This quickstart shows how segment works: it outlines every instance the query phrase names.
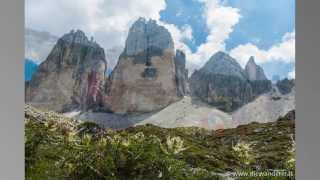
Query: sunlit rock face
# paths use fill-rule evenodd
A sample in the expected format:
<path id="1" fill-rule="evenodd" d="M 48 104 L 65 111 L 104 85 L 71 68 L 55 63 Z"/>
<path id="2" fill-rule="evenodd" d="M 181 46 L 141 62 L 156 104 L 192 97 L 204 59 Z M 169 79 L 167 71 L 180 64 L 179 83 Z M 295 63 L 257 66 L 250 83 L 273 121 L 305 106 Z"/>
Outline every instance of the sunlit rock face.
<path id="1" fill-rule="evenodd" d="M 96 108 L 102 105 L 103 90 L 102 89 L 104 83 L 105 71 L 107 65 L 103 48 L 100 47 L 93 39 L 89 40 L 81 30 L 73 31 L 73 30 L 59 39 L 45 61 L 41 63 L 38 70 L 27 87 L 26 96 L 26 102 L 40 108 L 62 112 L 69 111 L 73 109 L 83 109 Z"/>
<path id="2" fill-rule="evenodd" d="M 177 90 L 174 46 L 172 38 L 167 29 L 157 24 L 156 21 L 140 18 L 132 26 L 129 31 L 124 50 L 120 56 L 118 62 L 111 75 L 106 96 L 104 101 L 106 109 L 118 114 L 149 112 L 161 109 L 178 99 Z"/>

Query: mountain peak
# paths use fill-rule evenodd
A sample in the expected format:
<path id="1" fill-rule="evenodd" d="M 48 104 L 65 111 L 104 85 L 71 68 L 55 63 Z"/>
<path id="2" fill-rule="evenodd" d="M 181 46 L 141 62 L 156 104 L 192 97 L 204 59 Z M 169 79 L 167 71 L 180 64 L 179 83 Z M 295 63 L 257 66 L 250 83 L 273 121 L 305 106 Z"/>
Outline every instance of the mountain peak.
<path id="1" fill-rule="evenodd" d="M 146 18 L 142 17 L 139 17 L 137 21 L 135 22 L 146 22 Z"/>
<path id="2" fill-rule="evenodd" d="M 94 41 L 92 37 L 91 37 L 90 41 L 89 39 L 86 35 L 82 30 L 76 29 L 78 30 L 72 30 L 68 33 L 63 35 L 60 39 L 61 40 L 68 43 L 76 43 L 91 46 L 98 46 L 98 44 Z"/>
<path id="3" fill-rule="evenodd" d="M 255 61 L 254 56 L 250 56 L 249 60 L 247 64 L 252 64 L 250 63 L 255 64 L 256 64 Z"/>
<path id="4" fill-rule="evenodd" d="M 246 79 L 246 76 L 244 71 L 240 65 L 236 60 L 226 53 L 221 51 L 219 51 L 213 55 L 205 65 L 201 68 L 203 72 L 207 73 L 225 75 L 236 76 L 242 79 Z"/>
<path id="5" fill-rule="evenodd" d="M 36 106 L 63 112 L 78 108 L 83 109 L 99 107 L 97 106 L 101 101 L 102 88 L 100 88 L 104 80 L 104 74 L 107 64 L 104 51 L 97 43 L 88 40 L 88 39 L 84 32 L 80 30 L 72 30 L 60 38 L 55 45 L 46 59 L 39 65 L 39 69 L 32 78 L 26 94 L 26 100 L 27 102 Z"/>
<path id="6" fill-rule="evenodd" d="M 151 19 L 147 20 L 144 18 L 140 18 L 135 22 L 134 22 L 129 31 L 129 33 L 126 42 L 124 54 L 130 56 L 148 52 L 148 53 L 152 53 L 148 55 L 156 54 L 154 55 L 161 55 L 164 49 L 174 49 L 173 39 L 172 39 L 171 35 L 168 30 L 164 27 L 160 25 L 158 25 L 156 21 Z"/>
<path id="7" fill-rule="evenodd" d="M 245 68 L 246 73 L 249 79 L 249 80 L 253 81 L 258 80 L 267 80 L 266 76 L 265 76 L 263 68 L 256 64 L 253 56 L 250 56 L 249 60 L 246 65 Z"/>
<path id="8" fill-rule="evenodd" d="M 228 56 L 230 56 L 228 54 L 223 51 L 219 51 L 215 53 L 215 55 Z"/>
<path id="9" fill-rule="evenodd" d="M 179 99 L 184 95 L 187 78 L 187 72 L 185 69 L 185 57 L 183 53 L 179 51 L 176 56 L 172 37 L 168 30 L 163 26 L 157 24 L 155 20 L 140 18 L 130 27 L 124 50 L 120 56 L 119 60 L 110 77 L 110 84 L 105 102 L 105 106 L 111 111 L 118 114 L 137 113 L 141 113 L 150 112 L 161 109 L 167 106 L 171 103 Z"/>

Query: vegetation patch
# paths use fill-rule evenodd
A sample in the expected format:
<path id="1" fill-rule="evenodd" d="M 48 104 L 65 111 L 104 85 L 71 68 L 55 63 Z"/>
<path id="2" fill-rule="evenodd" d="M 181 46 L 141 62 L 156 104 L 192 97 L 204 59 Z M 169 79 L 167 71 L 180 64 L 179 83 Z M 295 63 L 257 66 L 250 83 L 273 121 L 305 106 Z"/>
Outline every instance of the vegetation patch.
<path id="1" fill-rule="evenodd" d="M 51 112 L 43 112 L 26 105 L 25 112 L 25 163 L 26 179 L 89 179 L 191 179 L 224 179 L 225 174 L 229 172 L 275 170 L 282 169 L 294 171 L 295 165 L 294 150 L 294 121 L 290 120 L 289 116 L 282 118 L 276 122 L 262 124 L 254 123 L 231 129 L 212 131 L 194 127 L 188 128 L 176 128 L 168 129 L 150 125 L 137 126 L 117 131 L 104 129 L 91 122 L 82 122 Z M 286 179 L 287 177 L 275 177 L 275 179 Z"/>

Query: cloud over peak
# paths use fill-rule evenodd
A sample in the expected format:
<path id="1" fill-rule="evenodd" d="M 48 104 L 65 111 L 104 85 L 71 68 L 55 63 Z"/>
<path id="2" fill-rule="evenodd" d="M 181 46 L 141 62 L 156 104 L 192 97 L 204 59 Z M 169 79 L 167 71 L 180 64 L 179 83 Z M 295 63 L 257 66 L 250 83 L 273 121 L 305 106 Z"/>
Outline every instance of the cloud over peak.
<path id="1" fill-rule="evenodd" d="M 284 34 L 280 43 L 274 44 L 273 46 L 266 50 L 258 48 L 257 46 L 251 43 L 249 43 L 242 45 L 242 44 L 236 47 L 230 51 L 231 56 L 235 57 L 243 67 L 249 59 L 250 56 L 255 56 L 257 63 L 264 63 L 270 61 L 295 62 L 295 31 L 292 32 L 289 32 Z"/>
<path id="2" fill-rule="evenodd" d="M 170 5 L 170 1 L 164 0 L 150 1 L 152 0 L 56 0 L 26 0 L 26 27 L 42 31 L 46 31 L 57 36 L 61 36 L 72 29 L 81 29 L 89 36 L 93 36 L 98 43 L 102 45 L 107 51 L 115 47 L 123 47 L 128 33 L 129 27 L 140 17 L 156 20 L 158 24 L 162 25 L 168 29 L 171 34 L 175 44 L 175 48 L 185 52 L 187 59 L 187 67 L 191 73 L 196 69 L 200 68 L 213 54 L 219 51 L 226 51 L 226 43 L 230 36 L 238 26 L 235 26 L 246 17 L 239 8 L 231 7 L 227 1 L 221 0 L 189 0 L 201 5 L 192 8 L 201 8 L 201 20 L 204 36 L 198 39 L 199 31 L 194 24 L 185 21 L 181 24 L 173 22 L 169 23 L 161 18 L 161 13 Z M 228 52 L 238 60 L 240 64 L 244 66 L 250 56 L 255 56 L 258 63 L 274 61 L 294 62 L 295 58 L 295 31 L 284 34 L 280 42 L 273 45 L 267 49 L 262 49 L 254 43 L 236 43 L 235 47 Z M 178 6 L 176 14 L 180 15 L 172 18 L 188 18 L 186 17 L 181 17 L 181 13 L 185 16 L 194 16 L 188 10 L 182 13 L 182 6 Z M 187 45 L 196 40 L 197 44 L 192 49 Z M 188 6 L 188 1 L 182 0 L 177 0 L 185 6 Z M 256 41 L 261 40 L 257 36 Z M 255 37 L 247 37 L 251 39 Z"/>

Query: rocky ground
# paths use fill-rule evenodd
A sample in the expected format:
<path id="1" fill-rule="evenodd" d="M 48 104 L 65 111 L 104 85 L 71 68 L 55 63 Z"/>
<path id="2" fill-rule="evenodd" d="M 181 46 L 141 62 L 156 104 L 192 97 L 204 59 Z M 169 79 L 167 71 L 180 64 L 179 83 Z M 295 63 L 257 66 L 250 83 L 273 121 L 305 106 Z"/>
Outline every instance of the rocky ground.
<path id="1" fill-rule="evenodd" d="M 162 110 L 156 113 L 137 123 L 137 125 L 148 124 L 153 124 L 157 126 L 168 128 L 183 127 L 197 127 L 209 129 L 220 129 L 236 127 L 237 123 L 233 121 L 231 116 L 228 114 L 196 99 L 193 99 L 189 96 L 185 96 L 183 99 L 168 106 Z"/>
<path id="2" fill-rule="evenodd" d="M 171 104 L 163 109 L 162 110 L 153 112 L 140 114 L 122 115 L 110 113 L 98 112 L 89 112 L 67 113 L 66 115 L 70 117 L 74 117 L 82 120 L 95 122 L 103 127 L 117 129 L 121 129 L 133 126 L 147 124 L 154 124 L 154 125 L 166 128 L 185 127 L 189 127 L 193 126 L 208 129 L 220 129 L 233 128 L 241 124 L 247 124 L 253 122 L 258 122 L 263 123 L 276 121 L 281 116 L 283 116 L 290 111 L 295 109 L 295 93 L 294 89 L 290 94 L 282 95 L 275 86 L 273 91 L 261 95 L 253 101 L 245 105 L 232 113 L 226 113 L 197 99 L 188 96 L 184 96 L 183 99 Z"/>
<path id="3" fill-rule="evenodd" d="M 168 128 L 183 127 L 199 127 L 209 129 L 219 129 L 236 127 L 237 124 L 232 119 L 230 115 L 208 105 L 198 100 L 193 100 L 190 96 L 186 96 L 181 100 L 173 103 L 161 110 L 149 113 L 137 114 L 125 115 L 121 115 L 112 113 L 96 112 L 71 112 L 64 114 L 69 117 L 73 117 L 81 120 L 94 122 L 105 128 L 120 129 L 127 128 L 133 126 L 147 124 L 153 124 L 157 126 Z"/>
<path id="4" fill-rule="evenodd" d="M 295 92 L 294 88 L 290 93 L 284 95 L 279 92 L 278 88 L 274 86 L 272 91 L 264 94 L 260 96 L 253 101 L 245 105 L 233 113 L 232 114 L 232 119 L 240 124 L 247 124 L 251 122 L 260 122 L 260 123 L 276 121 L 280 116 L 283 116 L 290 111 L 295 109 Z"/>

